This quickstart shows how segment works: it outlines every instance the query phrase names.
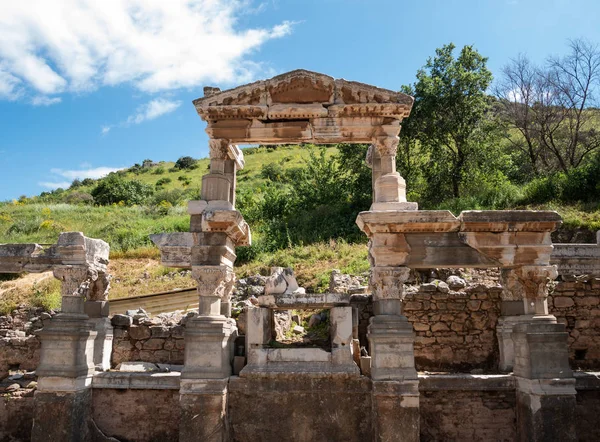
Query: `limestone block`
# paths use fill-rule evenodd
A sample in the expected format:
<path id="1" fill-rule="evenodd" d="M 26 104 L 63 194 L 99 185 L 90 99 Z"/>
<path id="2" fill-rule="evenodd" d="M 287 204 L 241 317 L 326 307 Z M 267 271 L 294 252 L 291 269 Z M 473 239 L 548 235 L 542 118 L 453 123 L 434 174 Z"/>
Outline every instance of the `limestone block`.
<path id="1" fill-rule="evenodd" d="M 335 307 L 330 309 L 330 329 L 332 350 L 331 352 L 333 364 L 342 365 L 354 365 L 354 360 L 352 354 L 353 326 L 352 323 L 352 307 Z"/>
<path id="2" fill-rule="evenodd" d="M 392 202 L 406 202 L 406 186 L 405 181 L 397 171 L 380 176 L 375 183 L 375 201 L 387 203 Z"/>
<path id="3" fill-rule="evenodd" d="M 199 316 L 186 323 L 184 367 L 182 374 L 182 379 L 220 379 L 230 376 L 232 371 L 231 363 L 233 356 L 233 341 L 237 335 L 235 328 L 228 319 L 222 316 Z"/>
<path id="4" fill-rule="evenodd" d="M 371 371 L 373 380 L 394 380 L 413 379 L 417 378 L 414 362 L 414 333 L 410 324 L 404 316 L 383 315 L 371 317 L 368 330 L 371 358 Z"/>
<path id="5" fill-rule="evenodd" d="M 187 210 L 188 214 L 193 215 L 201 215 L 202 213 L 206 208 L 208 204 L 208 202 L 204 200 L 192 200 L 188 201 L 188 208 Z"/>
<path id="6" fill-rule="evenodd" d="M 265 295 L 287 295 L 295 293 L 299 291 L 299 287 L 293 272 L 292 268 L 274 267 L 271 270 L 271 276 L 267 279 L 265 287 Z"/>
<path id="7" fill-rule="evenodd" d="M 267 362 L 332 362 L 332 353 L 326 351 L 318 348 L 291 348 L 281 349 L 273 348 L 268 350 Z"/>
<path id="8" fill-rule="evenodd" d="M 531 322 L 519 323 L 513 326 L 512 336 L 514 344 L 514 366 L 513 370 L 515 375 L 523 378 L 534 379 L 571 378 L 572 374 L 568 360 L 568 335 L 563 324 L 558 324 L 553 317 L 541 318 L 534 317 Z"/>
<path id="9" fill-rule="evenodd" d="M 202 179 L 202 190 L 201 199 L 206 201 L 217 200 L 223 200 L 228 201 L 230 196 L 231 180 L 224 175 L 211 173 L 203 176 Z"/>
<path id="10" fill-rule="evenodd" d="M 466 232 L 482 231 L 485 232 L 523 231 L 536 232 L 551 232 L 557 229 L 563 221 L 558 213 L 551 211 L 517 210 L 497 211 L 490 210 L 488 211 L 463 211 L 459 216 L 461 223 L 461 231 Z"/>
<path id="11" fill-rule="evenodd" d="M 257 298 L 259 306 L 277 309 L 283 309 L 287 310 L 294 309 L 321 309 L 339 306 L 345 306 L 350 304 L 351 295 L 347 293 L 328 293 L 320 294 L 294 293 L 284 294 L 275 295 L 261 295 Z"/>
<path id="12" fill-rule="evenodd" d="M 93 328 L 92 324 L 86 321 L 87 317 L 83 315 L 78 315 L 59 314 L 54 317 L 39 333 L 42 344 L 40 358 L 40 363 L 36 371 L 39 377 L 51 377 L 76 378 L 88 376 L 94 372 L 94 343 L 97 333 Z"/>
<path id="13" fill-rule="evenodd" d="M 262 346 L 268 344 L 272 338 L 272 327 L 271 312 L 268 308 L 254 307 L 248 307 L 246 313 L 247 323 L 246 328 L 247 332 L 246 337 L 246 345 L 250 347 L 255 346 Z"/>

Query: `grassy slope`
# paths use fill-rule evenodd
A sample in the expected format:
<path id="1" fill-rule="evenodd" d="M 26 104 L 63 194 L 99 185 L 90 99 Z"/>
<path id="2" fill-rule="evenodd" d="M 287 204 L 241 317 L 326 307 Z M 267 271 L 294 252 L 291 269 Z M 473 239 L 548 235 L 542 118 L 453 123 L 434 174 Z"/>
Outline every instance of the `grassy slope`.
<path id="1" fill-rule="evenodd" d="M 150 233 L 188 230 L 189 217 L 184 206 L 172 207 L 166 216 L 146 207 L 96 207 L 61 204 L 19 204 L 0 204 L 0 243 L 17 242 L 55 243 L 60 231 L 82 231 L 88 236 L 107 240 L 111 245 L 111 272 L 115 277 L 112 284 L 111 298 L 123 297 L 194 286 L 193 280 L 187 275 L 181 275 L 160 265 L 158 261 L 159 252 L 147 239 Z M 338 268 L 345 272 L 357 274 L 369 270 L 366 245 L 332 241 L 328 243 L 298 246 L 271 254 L 262 254 L 253 261 L 240 266 L 235 270 L 239 278 L 257 273 L 268 274 L 270 266 L 293 266 L 300 283 L 310 291 L 322 291 L 326 289 L 331 269 Z M 238 186 L 240 190 L 258 188 L 264 180 L 260 175 L 262 164 L 277 162 L 285 168 L 300 167 L 308 156 L 306 150 L 299 147 L 287 147 L 272 151 L 265 150 L 246 156 L 246 167 L 239 175 Z M 32 286 L 21 286 L 2 293 L 10 284 L 0 283 L 0 313 L 10 310 L 18 303 L 58 307 L 59 299 L 57 295 L 58 285 L 51 277 Z M 126 173 L 125 178 L 138 180 L 154 185 L 160 178 L 169 177 L 172 181 L 163 186 L 164 190 L 183 189 L 182 184 L 177 178 L 183 174 L 192 180 L 190 188 L 199 190 L 202 176 L 207 172 L 208 160 L 203 158 L 195 170 L 168 172 L 174 163 L 162 163 L 158 166 L 164 169 L 163 174 L 156 174 L 151 170 L 142 174 Z M 556 210 L 564 217 L 566 227 L 573 228 L 600 229 L 600 212 L 589 207 L 548 205 L 534 208 Z M 80 187 L 66 192 L 89 192 L 92 188 Z M 328 154 L 333 155 L 337 149 L 329 147 Z"/>

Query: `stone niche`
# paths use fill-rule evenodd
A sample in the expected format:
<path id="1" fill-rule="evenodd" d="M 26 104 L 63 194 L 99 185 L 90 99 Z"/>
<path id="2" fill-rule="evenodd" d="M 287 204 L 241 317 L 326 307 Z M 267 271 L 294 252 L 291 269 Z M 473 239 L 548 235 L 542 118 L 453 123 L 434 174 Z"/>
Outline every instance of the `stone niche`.
<path id="1" fill-rule="evenodd" d="M 284 293 L 262 295 L 258 297 L 258 305 L 247 309 L 246 353 L 248 365 L 239 373 L 242 378 L 263 373 L 287 373 L 291 372 L 316 373 L 343 373 L 351 375 L 359 375 L 359 370 L 353 358 L 353 316 L 349 294 L 305 294 Z M 322 310 L 329 310 L 330 349 L 272 345 L 275 335 L 273 327 L 275 311 L 298 309 L 299 310 L 309 309 Z"/>

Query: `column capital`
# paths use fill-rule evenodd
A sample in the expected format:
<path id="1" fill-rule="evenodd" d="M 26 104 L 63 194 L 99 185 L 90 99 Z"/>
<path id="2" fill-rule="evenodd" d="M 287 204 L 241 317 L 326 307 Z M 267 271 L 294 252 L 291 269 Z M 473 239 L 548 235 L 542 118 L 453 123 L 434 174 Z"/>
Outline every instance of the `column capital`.
<path id="1" fill-rule="evenodd" d="M 553 265 L 551 266 L 524 266 L 506 269 L 501 270 L 500 280 L 503 287 L 502 298 L 505 301 L 515 301 L 522 300 L 524 307 L 524 314 L 529 314 L 547 316 L 548 312 L 547 301 L 549 284 L 558 276 L 557 267 Z"/>
<path id="2" fill-rule="evenodd" d="M 396 155 L 399 142 L 399 137 L 396 135 L 392 136 L 379 136 L 372 139 L 373 144 L 381 157 L 388 156 L 396 157 Z"/>
<path id="3" fill-rule="evenodd" d="M 410 268 L 406 267 L 373 267 L 371 273 L 369 284 L 372 292 L 374 301 L 389 300 L 403 300 L 405 296 L 404 289 L 404 282 L 406 282 L 410 273 Z"/>
<path id="4" fill-rule="evenodd" d="M 223 160 L 228 159 L 228 152 L 230 140 L 224 139 L 214 139 L 210 138 L 209 141 L 209 145 L 210 159 L 214 159 Z"/>
<path id="5" fill-rule="evenodd" d="M 217 297 L 221 299 L 228 299 L 233 289 L 235 281 L 235 275 L 233 271 L 229 266 L 192 266 L 192 277 L 198 282 L 198 294 L 201 296 Z"/>

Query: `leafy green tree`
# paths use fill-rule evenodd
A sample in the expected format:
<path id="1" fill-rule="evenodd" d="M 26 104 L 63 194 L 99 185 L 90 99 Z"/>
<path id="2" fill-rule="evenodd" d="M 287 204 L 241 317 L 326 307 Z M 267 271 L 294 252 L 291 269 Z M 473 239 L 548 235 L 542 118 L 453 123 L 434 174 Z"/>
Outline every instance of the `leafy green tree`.
<path id="1" fill-rule="evenodd" d="M 409 131 L 429 153 L 430 159 L 426 172 L 426 178 L 431 189 L 435 189 L 435 193 L 442 196 L 447 189 L 456 198 L 460 197 L 462 185 L 469 169 L 478 165 L 478 156 L 488 141 L 492 129 L 485 118 L 490 106 L 490 100 L 486 92 L 492 80 L 492 75 L 486 66 L 487 58 L 478 53 L 472 46 L 464 46 L 456 59 L 454 55 L 455 45 L 451 43 L 435 50 L 436 56 L 429 59 L 423 68 L 418 71 L 416 83 L 411 87 L 415 97 L 414 106 L 409 125 L 414 127 Z"/>
<path id="2" fill-rule="evenodd" d="M 174 168 L 175 166 L 175 169 L 183 170 L 187 169 L 191 170 L 196 168 L 197 166 L 197 160 L 196 160 L 189 156 L 183 156 L 185 157 L 180 157 L 176 162 Z"/>
<path id="3" fill-rule="evenodd" d="M 129 205 L 142 204 L 153 194 L 153 190 L 152 186 L 143 183 L 137 180 L 125 180 L 116 174 L 110 174 L 107 178 L 103 179 L 91 192 L 95 203 L 101 205 L 106 205 L 122 203 Z"/>

